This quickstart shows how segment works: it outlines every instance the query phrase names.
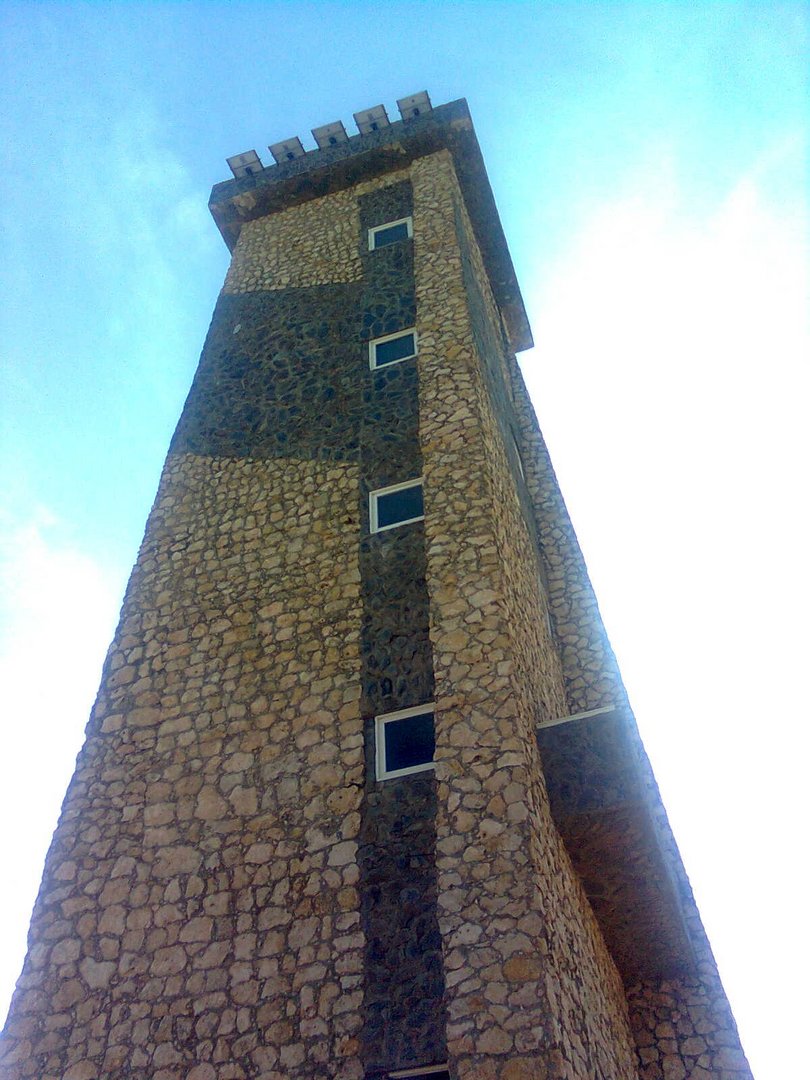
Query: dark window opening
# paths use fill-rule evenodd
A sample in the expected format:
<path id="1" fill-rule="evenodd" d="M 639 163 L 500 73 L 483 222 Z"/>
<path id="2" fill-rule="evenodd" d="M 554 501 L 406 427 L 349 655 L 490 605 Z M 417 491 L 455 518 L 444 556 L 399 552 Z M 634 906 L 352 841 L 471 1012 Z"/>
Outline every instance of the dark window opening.
<path id="1" fill-rule="evenodd" d="M 432 709 L 424 706 L 377 718 L 377 766 L 378 780 L 413 772 L 425 771 L 432 768 L 435 750 L 434 714 Z"/>
<path id="2" fill-rule="evenodd" d="M 372 231 L 372 249 L 377 249 L 399 241 L 408 239 L 411 234 L 410 227 L 408 219 L 396 222 L 390 225 L 377 228 Z"/>
<path id="3" fill-rule="evenodd" d="M 371 342 L 371 368 L 381 367 L 402 360 L 416 356 L 416 334 L 412 331 L 386 339 Z"/>
<path id="4" fill-rule="evenodd" d="M 424 514 L 423 494 L 422 483 L 419 481 L 411 485 L 398 487 L 391 490 L 372 494 L 372 508 L 371 517 L 372 531 L 378 531 L 421 519 Z"/>

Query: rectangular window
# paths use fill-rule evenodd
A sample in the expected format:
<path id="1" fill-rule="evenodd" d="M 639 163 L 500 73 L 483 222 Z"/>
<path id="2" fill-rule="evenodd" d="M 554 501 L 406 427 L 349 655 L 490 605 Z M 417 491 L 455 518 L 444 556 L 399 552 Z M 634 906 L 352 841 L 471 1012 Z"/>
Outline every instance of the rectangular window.
<path id="1" fill-rule="evenodd" d="M 412 237 L 413 233 L 411 217 L 406 217 L 368 229 L 368 242 L 369 250 L 375 250 Z"/>
<path id="2" fill-rule="evenodd" d="M 369 498 L 370 520 L 370 532 L 378 532 L 423 519 L 424 513 L 422 479 L 420 478 L 371 492 Z"/>
<path id="3" fill-rule="evenodd" d="M 376 757 L 376 773 L 378 781 L 428 770 L 434 768 L 435 737 L 434 726 L 434 705 L 428 704 L 375 717 Z"/>
<path id="4" fill-rule="evenodd" d="M 417 343 L 416 332 L 413 328 L 375 339 L 369 341 L 369 361 L 371 370 L 387 365 L 415 357 L 417 353 Z"/>

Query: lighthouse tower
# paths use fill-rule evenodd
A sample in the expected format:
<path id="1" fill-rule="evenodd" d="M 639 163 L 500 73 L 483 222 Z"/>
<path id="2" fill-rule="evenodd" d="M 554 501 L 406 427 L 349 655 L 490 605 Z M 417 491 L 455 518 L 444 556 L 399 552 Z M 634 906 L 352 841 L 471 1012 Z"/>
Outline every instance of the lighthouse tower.
<path id="1" fill-rule="evenodd" d="M 433 108 L 426 93 L 400 100 L 401 119 L 391 121 L 382 105 L 356 114 L 358 135 L 336 122 L 313 130 L 317 150 L 290 139 L 270 147 L 276 162 L 265 167 L 253 151 L 230 159 L 235 178 L 215 186 L 209 206 L 233 256 L 194 380 L 171 446 L 34 909 L 28 953 L 0 1049 L 0 1076 L 9 1080 L 359 1080 L 385 1077 L 481 1080 L 751 1080 L 737 1034 L 598 611 L 582 557 L 514 357 L 532 338 L 467 105 L 463 100 Z"/>

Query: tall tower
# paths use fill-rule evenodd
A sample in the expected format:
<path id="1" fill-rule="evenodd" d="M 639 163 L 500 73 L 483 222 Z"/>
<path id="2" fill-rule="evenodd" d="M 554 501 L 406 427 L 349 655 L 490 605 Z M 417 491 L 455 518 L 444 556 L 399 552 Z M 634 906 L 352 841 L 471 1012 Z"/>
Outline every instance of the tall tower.
<path id="1" fill-rule="evenodd" d="M 174 436 L 34 910 L 28 954 L 2 1042 L 0 1076 L 17 1080 L 308 1080 L 415 1077 L 491 1080 L 740 1080 L 751 1077 L 514 354 L 532 344 L 526 316 L 465 101 L 432 108 L 426 94 L 400 101 L 403 120 L 390 124 L 382 107 L 356 115 L 360 134 L 348 138 L 340 122 L 314 130 L 316 151 L 293 139 L 272 148 L 277 163 L 264 169 L 253 153 L 232 160 L 236 178 L 213 188 L 211 210 L 233 255 L 195 379 Z"/>

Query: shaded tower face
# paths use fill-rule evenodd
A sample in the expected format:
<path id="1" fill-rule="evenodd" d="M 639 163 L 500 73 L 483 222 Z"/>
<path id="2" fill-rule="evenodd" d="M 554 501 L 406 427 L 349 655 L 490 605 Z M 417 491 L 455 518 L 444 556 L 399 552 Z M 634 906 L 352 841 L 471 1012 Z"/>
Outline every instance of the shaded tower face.
<path id="1" fill-rule="evenodd" d="M 278 143 L 282 163 L 215 187 L 210 208 L 234 254 L 190 394 L 173 440 L 34 912 L 30 949 L 3 1040 L 2 1076 L 84 1080 L 131 1076 L 184 1080 L 446 1076 L 494 1079 L 748 1076 L 747 1068 L 629 710 L 574 537 L 513 354 L 531 343 L 528 327 L 465 102 L 431 110 L 423 104 L 390 127 L 362 115 L 368 132 L 302 156 Z"/>

